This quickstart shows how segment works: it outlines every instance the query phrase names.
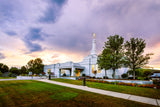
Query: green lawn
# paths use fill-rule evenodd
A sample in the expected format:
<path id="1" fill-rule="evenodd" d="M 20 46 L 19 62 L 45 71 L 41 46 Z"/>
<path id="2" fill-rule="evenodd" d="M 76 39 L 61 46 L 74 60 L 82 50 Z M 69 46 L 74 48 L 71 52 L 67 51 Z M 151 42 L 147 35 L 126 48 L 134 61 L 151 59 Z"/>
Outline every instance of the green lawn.
<path id="1" fill-rule="evenodd" d="M 0 79 L 16 79 L 16 77 L 0 77 Z"/>
<path id="2" fill-rule="evenodd" d="M 87 81 L 86 84 L 89 87 L 97 88 L 105 90 L 113 91 L 118 92 L 130 94 L 141 96 L 153 98 L 160 99 L 160 89 L 146 88 L 140 87 L 136 87 L 126 86 L 120 85 L 108 84 L 104 83 L 90 82 Z M 52 80 L 62 82 L 69 83 L 78 85 L 82 85 L 83 83 L 83 81 L 79 80 L 75 80 L 63 79 L 57 78 L 59 79 L 54 79 Z"/>
<path id="3" fill-rule="evenodd" d="M 153 105 L 149 105 L 131 101 L 117 98 L 111 97 L 93 93 L 65 87 L 52 84 L 46 83 L 41 82 L 32 80 L 15 80 L 13 81 L 1 81 L 0 84 L 0 107 L 17 107 L 21 106 L 25 107 L 32 106 L 41 106 L 39 107 L 45 106 L 49 106 L 60 107 L 58 106 L 64 107 L 62 106 L 69 107 L 73 107 L 77 106 L 81 107 L 98 107 L 96 106 L 106 107 L 110 106 L 117 107 L 129 107 L 127 106 L 136 107 L 149 107 Z"/>

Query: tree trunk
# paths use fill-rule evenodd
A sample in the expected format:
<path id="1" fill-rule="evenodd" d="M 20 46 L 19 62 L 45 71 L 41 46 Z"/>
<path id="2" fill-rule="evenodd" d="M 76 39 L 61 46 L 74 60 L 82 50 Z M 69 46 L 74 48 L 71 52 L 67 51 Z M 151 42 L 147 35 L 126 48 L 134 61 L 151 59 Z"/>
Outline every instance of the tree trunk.
<path id="1" fill-rule="evenodd" d="M 115 79 L 115 69 L 113 67 L 113 79 Z"/>
<path id="2" fill-rule="evenodd" d="M 135 79 L 135 68 L 133 68 L 133 79 Z"/>
<path id="3" fill-rule="evenodd" d="M 105 78 L 106 80 L 107 73 L 106 72 L 106 68 L 105 70 Z"/>

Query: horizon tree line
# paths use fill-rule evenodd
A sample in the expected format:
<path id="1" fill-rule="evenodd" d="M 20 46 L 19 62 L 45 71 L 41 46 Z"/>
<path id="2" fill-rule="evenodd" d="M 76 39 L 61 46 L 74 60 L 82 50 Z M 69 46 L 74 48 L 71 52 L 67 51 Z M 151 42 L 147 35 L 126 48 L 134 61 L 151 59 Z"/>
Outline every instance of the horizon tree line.
<path id="1" fill-rule="evenodd" d="M 23 66 L 19 69 L 17 67 L 13 67 L 9 68 L 6 64 L 0 63 L 0 75 L 1 77 L 3 73 L 9 72 L 9 76 L 13 76 L 23 74 L 29 74 L 27 73 L 32 72 L 34 74 L 38 74 L 43 73 L 43 69 L 44 65 L 42 59 L 40 58 L 36 58 L 35 60 L 31 59 L 32 60 L 28 61 L 27 65 Z"/>

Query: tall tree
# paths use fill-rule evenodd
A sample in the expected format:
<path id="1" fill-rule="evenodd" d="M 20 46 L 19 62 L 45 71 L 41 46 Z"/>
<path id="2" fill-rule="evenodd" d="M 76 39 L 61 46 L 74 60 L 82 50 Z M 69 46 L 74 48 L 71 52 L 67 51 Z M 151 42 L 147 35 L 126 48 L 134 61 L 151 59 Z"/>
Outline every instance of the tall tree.
<path id="1" fill-rule="evenodd" d="M 4 73 L 9 71 L 9 67 L 6 65 L 2 63 L 0 63 L 0 70 L 3 74 Z"/>
<path id="2" fill-rule="evenodd" d="M 44 68 L 43 62 L 41 58 L 36 58 L 35 60 L 31 60 L 27 63 L 27 67 L 29 71 L 31 71 L 36 74 L 38 74 L 43 72 L 43 66 Z"/>
<path id="3" fill-rule="evenodd" d="M 142 67 L 147 64 L 150 58 L 150 55 L 154 55 L 150 53 L 150 54 L 143 55 L 144 51 L 146 45 L 145 40 L 137 38 L 131 38 L 130 41 L 126 41 L 125 45 L 126 53 L 125 51 L 126 64 L 133 72 L 133 79 L 135 79 L 135 70 L 141 67 Z"/>
<path id="4" fill-rule="evenodd" d="M 0 76 L 2 76 L 2 72 L 0 70 Z"/>
<path id="5" fill-rule="evenodd" d="M 106 70 L 111 69 L 113 70 L 113 78 L 115 78 L 115 70 L 123 66 L 124 59 L 123 56 L 123 46 L 124 38 L 118 35 L 113 35 L 115 36 L 111 36 L 107 38 L 109 40 L 105 42 L 105 46 L 102 48 L 104 48 L 102 52 L 99 56 L 97 61 L 100 67 L 105 69 L 105 76 L 106 74 Z"/>
<path id="6" fill-rule="evenodd" d="M 9 72 L 19 75 L 20 74 L 20 70 L 16 67 L 11 67 L 9 71 Z"/>
<path id="7" fill-rule="evenodd" d="M 21 74 L 27 74 L 27 68 L 24 66 L 22 66 L 20 70 Z"/>
<path id="8" fill-rule="evenodd" d="M 108 56 L 110 56 L 107 49 L 104 49 L 100 55 L 98 55 L 97 63 L 98 63 L 100 69 L 104 69 L 105 70 L 105 79 L 107 77 L 107 73 L 106 70 L 110 69 L 110 67 L 108 66 L 110 62 L 109 59 L 110 57 Z"/>

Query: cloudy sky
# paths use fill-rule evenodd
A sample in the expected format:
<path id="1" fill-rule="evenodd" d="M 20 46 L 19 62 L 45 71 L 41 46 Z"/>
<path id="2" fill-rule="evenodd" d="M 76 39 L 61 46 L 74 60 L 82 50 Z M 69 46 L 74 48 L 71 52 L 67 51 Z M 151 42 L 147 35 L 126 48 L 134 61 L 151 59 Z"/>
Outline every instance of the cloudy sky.
<path id="1" fill-rule="evenodd" d="M 95 32 L 96 34 L 97 54 L 101 52 L 105 41 L 108 36 L 117 34 L 124 37 L 126 41 L 133 37 L 137 37 L 145 39 L 147 45 L 144 53 L 154 53 L 150 61 L 149 66 L 152 66 L 156 68 L 160 67 L 160 0 L 0 0 L 0 62 L 6 64 L 10 66 L 17 66 L 26 65 L 29 60 L 39 57 L 43 59 L 44 64 L 50 64 L 60 62 L 72 61 L 77 62 L 83 60 L 83 57 L 90 54 L 92 38 L 92 33 Z"/>

